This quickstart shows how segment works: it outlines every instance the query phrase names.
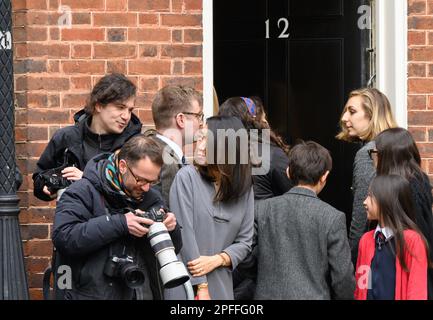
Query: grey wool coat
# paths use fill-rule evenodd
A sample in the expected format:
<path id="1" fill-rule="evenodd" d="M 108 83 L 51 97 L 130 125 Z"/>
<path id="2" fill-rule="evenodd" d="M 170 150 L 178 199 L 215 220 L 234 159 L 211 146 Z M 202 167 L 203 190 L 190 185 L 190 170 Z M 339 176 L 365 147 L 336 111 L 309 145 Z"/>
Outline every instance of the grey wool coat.
<path id="1" fill-rule="evenodd" d="M 224 251 L 230 256 L 232 267 L 220 267 L 202 277 L 191 277 L 191 285 L 208 282 L 211 299 L 221 300 L 234 299 L 233 289 L 232 270 L 251 252 L 251 248 L 254 228 L 254 199 L 253 188 L 235 201 L 229 203 L 213 202 L 215 191 L 213 184 L 203 179 L 194 166 L 190 165 L 181 168 L 175 178 L 170 193 L 170 200 L 171 208 L 182 228 L 183 249 L 179 255 L 185 265 L 190 261 L 196 259 L 200 256 L 211 256 Z M 176 294 L 171 293 L 165 298 L 172 299 L 184 299 L 184 297 L 176 295 L 183 290 L 177 290 Z"/>
<path id="2" fill-rule="evenodd" d="M 352 188 L 353 194 L 353 201 L 352 216 L 349 234 L 349 242 L 352 252 L 352 261 L 355 266 L 356 264 L 359 242 L 362 235 L 368 230 L 367 214 L 363 204 L 367 196 L 370 184 L 376 175 L 376 170 L 373 163 L 368 154 L 368 150 L 375 148 L 375 141 L 370 141 L 363 146 L 356 154 L 354 161 L 353 170 Z"/>
<path id="3" fill-rule="evenodd" d="M 257 241 L 258 248 L 257 271 L 257 285 L 254 299 L 320 300 L 335 299 L 354 299 L 355 284 L 345 221 L 345 215 L 328 204 L 320 200 L 312 190 L 299 187 L 295 187 L 283 195 L 256 203 Z"/>

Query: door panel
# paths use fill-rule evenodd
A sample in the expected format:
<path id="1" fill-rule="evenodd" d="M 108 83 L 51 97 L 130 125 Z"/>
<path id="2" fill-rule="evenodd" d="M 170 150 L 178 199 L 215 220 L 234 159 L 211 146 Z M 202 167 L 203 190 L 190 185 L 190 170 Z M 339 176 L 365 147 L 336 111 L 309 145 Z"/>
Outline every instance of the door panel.
<path id="1" fill-rule="evenodd" d="M 250 95 L 254 92 L 265 92 L 264 86 L 265 82 L 263 76 L 266 72 L 266 66 L 264 58 L 266 48 L 264 43 L 260 41 L 252 41 L 238 42 L 230 41 L 223 44 L 214 44 L 214 50 L 219 53 L 219 60 L 225 65 L 219 69 L 215 68 L 215 78 L 222 79 L 216 87 L 218 91 L 219 99 L 221 103 L 227 98 L 233 96 L 246 95 Z M 235 68 L 230 61 L 236 61 Z M 226 71 L 232 69 L 231 73 Z M 219 92 L 224 93 L 222 96 Z"/>
<path id="2" fill-rule="evenodd" d="M 344 3 L 343 0 L 311 0 L 309 1 L 290 1 L 290 11 L 292 16 L 298 16 L 313 17 L 320 16 L 318 17 L 333 16 L 344 16 L 343 7 Z"/>
<path id="3" fill-rule="evenodd" d="M 368 30 L 358 30 L 358 7 L 369 1 L 362 0 L 312 0 L 308 1 L 290 0 L 233 0 L 229 1 L 214 1 L 214 84 L 221 103 L 230 96 L 258 95 L 263 99 L 268 110 L 269 121 L 274 129 L 292 143 L 298 139 L 313 140 L 321 144 L 330 150 L 333 158 L 333 168 L 327 185 L 319 196 L 347 214 L 349 224 L 352 202 L 352 196 L 350 191 L 353 159 L 358 146 L 337 141 L 335 137 L 339 130 L 339 119 L 349 92 L 366 84 L 367 54 L 365 50 Z M 283 34 L 288 34 L 288 38 L 279 37 Z M 288 29 L 284 29 L 288 22 Z"/>

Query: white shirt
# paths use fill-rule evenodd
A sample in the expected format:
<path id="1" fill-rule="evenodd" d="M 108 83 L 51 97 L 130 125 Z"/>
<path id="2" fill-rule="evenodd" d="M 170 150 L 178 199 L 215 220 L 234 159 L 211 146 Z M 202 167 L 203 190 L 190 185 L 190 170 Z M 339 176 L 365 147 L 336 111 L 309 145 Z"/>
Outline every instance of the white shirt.
<path id="1" fill-rule="evenodd" d="M 170 139 L 158 133 L 156 136 L 157 137 L 163 141 L 169 146 L 170 146 L 173 151 L 174 151 L 180 162 L 178 163 L 182 164 L 183 152 L 180 146 Z"/>
<path id="2" fill-rule="evenodd" d="M 394 236 L 394 235 L 393 231 L 389 228 L 387 227 L 381 228 L 379 224 L 378 224 L 375 230 L 373 237 L 376 238 L 376 234 L 380 231 L 382 232 L 386 239 L 387 240 Z"/>

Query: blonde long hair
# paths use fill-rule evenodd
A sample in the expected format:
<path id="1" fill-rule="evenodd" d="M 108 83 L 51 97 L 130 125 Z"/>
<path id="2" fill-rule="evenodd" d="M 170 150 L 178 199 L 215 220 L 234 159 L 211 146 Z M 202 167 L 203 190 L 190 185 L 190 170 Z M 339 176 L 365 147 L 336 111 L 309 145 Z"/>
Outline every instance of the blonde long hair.
<path id="1" fill-rule="evenodd" d="M 397 124 L 392 113 L 390 102 L 386 96 L 376 88 L 361 88 L 351 92 L 349 95 L 349 99 L 356 96 L 360 96 L 362 99 L 362 106 L 367 118 L 370 120 L 368 128 L 357 138 L 364 141 L 370 141 L 375 139 L 378 134 L 387 129 L 397 127 Z M 351 142 L 358 139 L 350 136 L 346 127 L 342 120 L 343 116 L 347 111 L 347 107 L 345 107 L 342 113 L 340 120 L 341 132 L 335 137 L 338 139 Z"/>

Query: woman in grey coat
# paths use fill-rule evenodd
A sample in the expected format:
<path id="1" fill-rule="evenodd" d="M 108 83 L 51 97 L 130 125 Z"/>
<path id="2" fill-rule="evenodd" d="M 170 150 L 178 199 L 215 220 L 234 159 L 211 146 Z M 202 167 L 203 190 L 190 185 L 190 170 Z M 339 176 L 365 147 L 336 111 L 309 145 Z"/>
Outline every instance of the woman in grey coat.
<path id="1" fill-rule="evenodd" d="M 246 132 L 240 132 L 245 129 L 239 119 L 234 117 L 217 117 L 208 118 L 203 135 L 198 141 L 195 157 L 195 166 L 190 165 L 181 169 L 176 176 L 170 191 L 170 206 L 182 228 L 183 248 L 180 253 L 181 258 L 187 267 L 192 277 L 191 282 L 196 292 L 198 299 L 233 299 L 232 271 L 251 251 L 254 221 L 254 198 L 252 186 L 251 169 L 249 158 L 248 137 Z M 233 138 L 236 132 L 241 133 L 239 139 Z M 234 129 L 232 138 L 228 129 Z M 221 136 L 221 131 L 226 134 Z"/>
<path id="2" fill-rule="evenodd" d="M 375 148 L 374 139 L 380 132 L 397 126 L 396 122 L 393 117 L 389 101 L 383 93 L 374 88 L 363 88 L 353 91 L 349 94 L 349 98 L 344 108 L 341 118 L 340 123 L 342 130 L 337 136 L 338 139 L 351 142 L 362 142 L 362 147 L 356 154 L 354 161 L 352 185 L 353 197 L 353 205 L 351 222 L 349 234 L 349 241 L 352 253 L 352 260 L 355 266 L 358 250 L 358 244 L 361 237 L 367 230 L 367 215 L 363 203 L 367 196 L 369 186 L 376 173 L 374 165 L 368 154 L 368 150 Z"/>

